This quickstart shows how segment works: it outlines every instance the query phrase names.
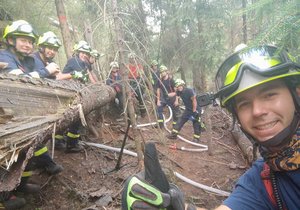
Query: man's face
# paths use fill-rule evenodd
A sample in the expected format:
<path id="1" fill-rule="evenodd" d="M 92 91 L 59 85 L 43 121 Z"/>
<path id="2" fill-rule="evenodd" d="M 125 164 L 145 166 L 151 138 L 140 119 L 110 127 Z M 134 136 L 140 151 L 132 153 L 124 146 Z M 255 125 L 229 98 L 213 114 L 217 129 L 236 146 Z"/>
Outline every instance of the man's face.
<path id="1" fill-rule="evenodd" d="M 152 67 L 152 69 L 156 71 L 158 68 L 158 67 L 159 66 L 155 65 L 150 66 Z"/>
<path id="2" fill-rule="evenodd" d="M 295 108 L 293 99 L 289 90 L 285 84 L 282 80 L 277 79 L 273 81 L 254 87 L 246 91 L 239 94 L 234 98 L 235 102 L 235 109 L 240 123 L 243 129 L 259 141 L 263 142 L 275 136 L 284 129 L 290 125 L 292 121 L 294 116 Z"/>
<path id="3" fill-rule="evenodd" d="M 111 71 L 111 73 L 113 76 L 117 76 L 119 71 L 119 68 L 115 67 L 113 67 Z"/>
<path id="4" fill-rule="evenodd" d="M 94 58 L 96 57 L 90 56 L 89 60 L 90 64 L 94 64 L 96 59 Z"/>
<path id="5" fill-rule="evenodd" d="M 33 50 L 33 39 L 28 37 L 22 36 L 18 36 L 20 37 L 16 37 L 16 41 L 15 45 L 16 51 L 21 53 L 25 55 L 29 55 Z M 10 39 L 8 40 L 11 45 L 13 45 L 13 39 Z"/>
<path id="6" fill-rule="evenodd" d="M 168 74 L 167 71 L 164 71 L 160 73 L 160 74 L 162 78 L 166 78 Z"/>
<path id="7" fill-rule="evenodd" d="M 184 87 L 185 86 L 181 85 L 177 87 L 177 91 L 182 92 L 184 88 Z"/>
<path id="8" fill-rule="evenodd" d="M 82 61 L 87 62 L 89 62 L 90 54 L 86 52 L 79 52 L 79 57 Z"/>
<path id="9" fill-rule="evenodd" d="M 45 58 L 49 59 L 53 59 L 57 53 L 58 52 L 58 48 L 56 47 L 46 46 L 45 48 L 44 46 L 44 51 L 43 53 L 45 57 Z"/>

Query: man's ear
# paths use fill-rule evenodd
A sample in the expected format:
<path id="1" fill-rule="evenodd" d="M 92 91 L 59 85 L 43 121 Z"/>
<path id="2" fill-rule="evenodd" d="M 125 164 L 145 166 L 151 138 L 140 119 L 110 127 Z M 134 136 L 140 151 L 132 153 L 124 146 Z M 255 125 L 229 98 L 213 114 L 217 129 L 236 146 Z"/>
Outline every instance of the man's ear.
<path id="1" fill-rule="evenodd" d="M 14 45 L 14 41 L 13 38 L 9 37 L 7 40 L 9 45 Z"/>

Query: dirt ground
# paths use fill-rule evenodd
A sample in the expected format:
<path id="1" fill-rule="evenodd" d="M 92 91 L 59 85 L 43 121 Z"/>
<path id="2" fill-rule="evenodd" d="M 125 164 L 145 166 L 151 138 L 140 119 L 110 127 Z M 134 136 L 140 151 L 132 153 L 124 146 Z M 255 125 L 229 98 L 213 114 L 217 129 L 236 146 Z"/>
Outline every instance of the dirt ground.
<path id="1" fill-rule="evenodd" d="M 199 207 L 211 209 L 219 205 L 226 197 L 209 192 L 184 182 L 174 176 L 172 172 L 177 172 L 196 182 L 225 191 L 230 192 L 238 178 L 247 168 L 247 164 L 238 147 L 235 143 L 230 133 L 231 123 L 229 116 L 218 107 L 209 107 L 210 111 L 210 116 L 203 115 L 204 122 L 208 122 L 208 116 L 211 120 L 212 132 L 204 131 L 201 135 L 201 144 L 209 144 L 209 139 L 211 139 L 210 150 L 212 154 L 208 155 L 208 151 L 196 152 L 178 150 L 170 148 L 175 142 L 177 147 L 194 148 L 199 148 L 177 139 L 178 140 L 169 140 L 165 138 L 167 131 L 162 131 L 152 126 L 143 127 L 139 129 L 143 140 L 146 142 L 151 141 L 155 142 L 158 151 L 160 162 L 170 181 L 177 184 L 185 194 L 186 200 L 193 203 Z M 75 154 L 67 154 L 62 151 L 55 151 L 54 160 L 64 167 L 64 171 L 58 175 L 50 177 L 43 173 L 37 173 L 31 180 L 42 185 L 42 189 L 40 193 L 36 195 L 20 195 L 26 198 L 27 202 L 25 209 L 39 209 L 43 210 L 62 209 L 87 209 L 91 210 L 102 209 L 110 210 L 117 209 L 121 209 L 121 193 L 123 184 L 127 177 L 138 172 L 137 162 L 137 158 L 124 154 L 122 158 L 121 167 L 119 170 L 110 172 L 116 165 L 119 153 L 93 147 L 86 146 L 83 152 Z M 120 116 L 106 114 L 104 117 L 104 123 L 102 129 L 102 139 L 84 138 L 88 141 L 103 144 L 114 147 L 121 147 L 122 141 L 124 137 L 125 129 L 124 122 L 117 120 Z M 193 129 L 190 121 L 182 128 L 181 135 L 189 140 L 193 134 Z M 126 144 L 126 149 L 135 151 L 134 144 L 131 131 Z M 149 122 L 149 118 L 147 117 L 142 119 L 138 117 L 138 123 L 145 123 Z M 169 128 L 171 123 L 167 123 Z"/>

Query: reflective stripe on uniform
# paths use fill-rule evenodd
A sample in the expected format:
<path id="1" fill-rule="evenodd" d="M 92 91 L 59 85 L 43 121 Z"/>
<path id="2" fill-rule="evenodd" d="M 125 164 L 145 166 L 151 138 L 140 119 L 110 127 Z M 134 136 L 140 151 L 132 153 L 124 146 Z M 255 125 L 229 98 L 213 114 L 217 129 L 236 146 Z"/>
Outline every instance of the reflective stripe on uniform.
<path id="1" fill-rule="evenodd" d="M 48 151 L 48 149 L 46 146 L 34 152 L 34 156 L 39 156 L 43 154 Z"/>
<path id="2" fill-rule="evenodd" d="M 76 139 L 74 138 L 79 138 L 80 136 L 80 134 L 74 134 L 70 132 L 68 132 L 67 135 L 68 137 L 72 138 Z"/>
<path id="3" fill-rule="evenodd" d="M 162 119 L 160 119 L 156 122 L 161 123 L 165 121 Z"/>
<path id="4" fill-rule="evenodd" d="M 199 139 L 200 137 L 200 135 L 198 135 L 194 134 L 193 137 Z"/>
<path id="5" fill-rule="evenodd" d="M 64 139 L 63 135 L 55 135 L 55 139 L 58 140 L 63 140 Z"/>
<path id="6" fill-rule="evenodd" d="M 25 171 L 23 172 L 21 177 L 28 177 L 32 176 L 32 171 Z"/>
<path id="7" fill-rule="evenodd" d="M 176 122 L 171 123 L 174 125 L 175 125 L 178 123 Z"/>

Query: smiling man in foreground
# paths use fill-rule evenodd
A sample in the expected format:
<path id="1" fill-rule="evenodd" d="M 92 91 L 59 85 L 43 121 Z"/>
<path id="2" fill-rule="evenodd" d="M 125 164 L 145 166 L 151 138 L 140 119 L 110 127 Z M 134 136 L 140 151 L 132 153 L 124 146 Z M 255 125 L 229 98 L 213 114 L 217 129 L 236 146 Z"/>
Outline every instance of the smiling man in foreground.
<path id="1" fill-rule="evenodd" d="M 232 193 L 216 210 L 236 210 L 241 209 L 245 210 L 286 209 L 300 209 L 300 127 L 300 66 L 292 61 L 288 53 L 273 46 L 266 45 L 257 47 L 245 48 L 235 53 L 225 60 L 219 69 L 216 76 L 217 97 L 219 97 L 222 105 L 231 113 L 240 126 L 242 130 L 251 141 L 258 145 L 262 158 L 256 161 L 250 169 L 241 177 Z M 128 205 L 123 205 L 123 209 L 137 209 L 136 206 L 151 206 L 147 209 L 171 207 L 172 210 L 196 209 L 196 207 L 189 206 L 183 207 L 184 199 L 179 190 L 173 188 L 164 193 L 148 187 L 152 186 L 139 177 L 139 181 L 133 178 L 134 176 L 128 180 L 126 188 L 127 193 L 123 193 L 123 202 Z M 139 194 L 139 185 L 151 194 Z M 146 196 L 153 194 L 157 195 L 153 197 Z"/>

